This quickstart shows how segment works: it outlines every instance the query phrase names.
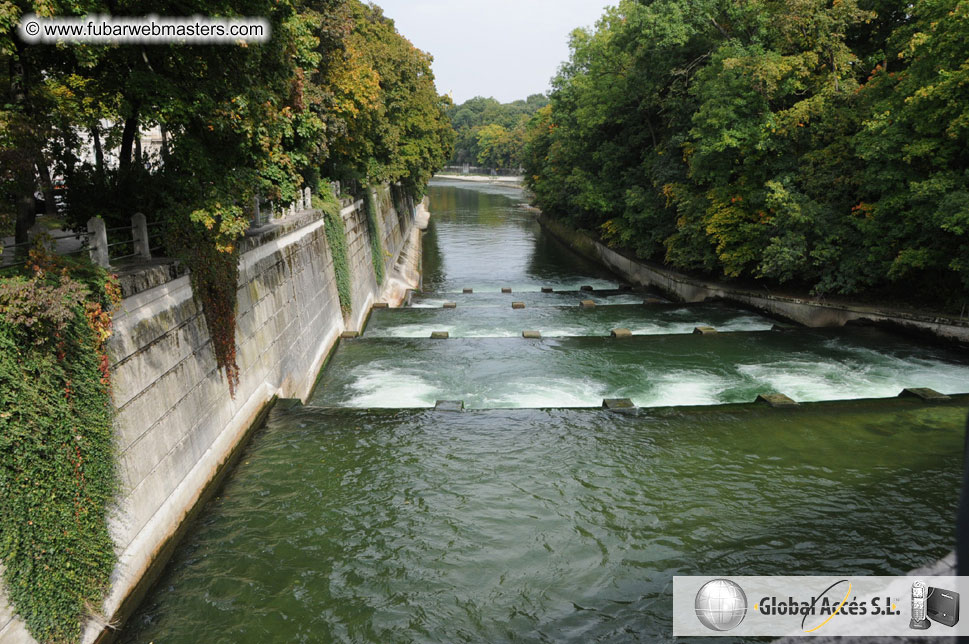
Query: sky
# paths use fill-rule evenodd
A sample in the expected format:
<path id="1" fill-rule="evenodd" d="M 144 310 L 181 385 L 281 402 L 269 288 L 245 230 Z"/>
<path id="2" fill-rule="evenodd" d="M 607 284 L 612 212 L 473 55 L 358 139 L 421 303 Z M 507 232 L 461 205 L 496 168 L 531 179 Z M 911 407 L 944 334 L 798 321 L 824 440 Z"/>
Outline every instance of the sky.
<path id="1" fill-rule="evenodd" d="M 434 56 L 433 68 L 439 93 L 452 95 L 454 102 L 459 103 L 476 96 L 491 96 L 502 102 L 524 99 L 529 95 L 548 91 L 550 80 L 568 56 L 568 36 L 573 29 L 581 26 L 592 27 L 607 6 L 614 5 L 619 1 L 591 0 L 374 0 L 394 22 L 398 31 L 416 46 Z"/>

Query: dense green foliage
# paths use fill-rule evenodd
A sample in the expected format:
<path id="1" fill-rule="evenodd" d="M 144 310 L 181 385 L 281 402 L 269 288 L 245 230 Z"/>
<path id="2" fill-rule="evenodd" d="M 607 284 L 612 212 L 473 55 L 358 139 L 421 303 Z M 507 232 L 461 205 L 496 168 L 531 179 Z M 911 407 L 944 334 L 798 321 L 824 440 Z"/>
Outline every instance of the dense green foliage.
<path id="1" fill-rule="evenodd" d="M 368 233 L 371 243 L 371 252 L 375 278 L 378 286 L 382 284 L 385 276 L 384 261 L 384 251 L 380 231 L 381 230 L 377 219 L 378 215 L 377 211 L 376 200 L 372 188 L 365 191 L 364 197 L 368 229 Z"/>
<path id="2" fill-rule="evenodd" d="M 529 185 L 543 211 L 600 234 L 608 243 L 632 249 L 638 256 L 710 275 L 754 278 L 812 289 L 817 293 L 917 294 L 946 304 L 961 301 L 969 285 L 969 2 L 962 0 L 923 0 L 914 4 L 884 0 L 795 1 L 659 0 L 640 2 L 625 0 L 604 15 L 594 33 L 575 31 L 571 57 L 554 81 L 551 104 L 533 119 L 528 135 L 526 165 Z"/>
<path id="3" fill-rule="evenodd" d="M 5 565 L 4 580 L 10 598 L 33 635 L 41 642 L 78 642 L 81 619 L 99 607 L 116 559 L 107 525 L 107 514 L 116 486 L 112 422 L 113 416 L 104 343 L 110 333 L 110 310 L 116 302 L 117 289 L 102 271 L 87 269 L 70 271 L 54 259 L 34 253 L 29 271 L 0 281 L 0 517 L 0 557 Z"/>
<path id="4" fill-rule="evenodd" d="M 447 112 L 456 134 L 456 140 L 450 163 L 456 165 L 467 164 L 499 169 L 519 168 L 522 164 L 526 129 L 529 120 L 537 111 L 548 103 L 548 98 L 541 94 L 535 94 L 526 99 L 503 104 L 492 98 L 476 97 L 449 108 Z"/>
<path id="5" fill-rule="evenodd" d="M 340 214 L 340 205 L 330 186 L 326 184 L 321 184 L 321 188 L 313 196 L 313 206 L 323 212 L 325 222 L 324 227 L 328 246 L 332 259 L 341 310 L 345 318 L 352 312 L 352 291 L 351 276 L 349 266 L 349 256 L 344 223 Z"/>

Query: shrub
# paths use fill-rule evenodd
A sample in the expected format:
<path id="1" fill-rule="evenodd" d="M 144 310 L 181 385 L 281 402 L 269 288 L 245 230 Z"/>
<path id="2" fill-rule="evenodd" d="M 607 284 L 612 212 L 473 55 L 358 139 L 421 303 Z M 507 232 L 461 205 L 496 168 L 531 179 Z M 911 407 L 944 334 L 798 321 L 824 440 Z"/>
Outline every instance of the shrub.
<path id="1" fill-rule="evenodd" d="M 27 274 L 0 279 L 0 517 L 0 557 L 5 565 L 4 580 L 11 602 L 31 633 L 40 642 L 77 642 L 82 620 L 101 604 L 116 558 L 107 523 L 108 509 L 117 487 L 108 366 L 104 343 L 110 335 L 110 311 L 118 300 L 118 288 L 102 270 L 87 267 L 73 274 L 66 263 L 33 250 Z M 77 279 L 77 273 L 87 273 L 85 284 Z"/>

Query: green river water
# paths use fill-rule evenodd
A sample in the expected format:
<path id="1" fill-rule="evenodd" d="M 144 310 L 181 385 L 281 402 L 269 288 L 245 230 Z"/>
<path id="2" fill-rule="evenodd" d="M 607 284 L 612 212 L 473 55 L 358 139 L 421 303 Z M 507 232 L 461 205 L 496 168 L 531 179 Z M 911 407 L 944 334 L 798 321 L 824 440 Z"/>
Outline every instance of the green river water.
<path id="1" fill-rule="evenodd" d="M 721 305 L 641 304 L 652 293 L 620 291 L 617 279 L 576 258 L 542 233 L 513 190 L 435 182 L 430 189 L 432 224 L 424 239 L 424 293 L 408 309 L 375 311 L 363 337 L 340 344 L 306 406 L 278 406 L 248 445 L 239 464 L 180 545 L 167 569 L 120 635 L 128 643 L 263 642 L 671 642 L 672 575 L 680 574 L 901 574 L 951 551 L 968 396 L 935 405 L 894 397 L 904 386 L 927 386 L 954 394 L 969 390 L 967 357 L 872 329 L 769 331 L 775 320 Z M 806 404 L 787 410 L 745 403 L 766 391 L 781 391 Z M 595 409 L 603 397 L 630 397 L 644 408 L 628 414 Z M 423 409 L 442 399 L 464 400 L 469 410 L 459 414 Z M 578 309 L 583 284 L 595 287 L 596 309 Z M 726 331 L 713 337 L 690 334 L 701 323 Z M 606 337 L 618 325 L 643 335 L 625 339 Z M 522 340 L 522 329 L 541 330 L 546 340 Z M 433 330 L 449 330 L 451 340 L 430 340 Z M 526 301 L 526 309 L 511 310 L 511 301 Z"/>

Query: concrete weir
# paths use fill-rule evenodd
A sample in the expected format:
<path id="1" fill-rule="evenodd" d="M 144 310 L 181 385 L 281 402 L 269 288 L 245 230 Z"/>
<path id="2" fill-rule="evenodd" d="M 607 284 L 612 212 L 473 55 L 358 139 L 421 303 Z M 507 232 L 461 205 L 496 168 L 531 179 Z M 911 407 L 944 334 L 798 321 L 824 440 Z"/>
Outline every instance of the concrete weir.
<path id="1" fill-rule="evenodd" d="M 376 284 L 364 200 L 345 199 L 340 213 L 345 229 L 352 289 L 352 312 L 345 318 L 341 311 L 332 258 L 325 235 L 323 213 L 309 210 L 253 231 L 241 243 L 236 336 L 241 380 L 233 398 L 215 362 L 205 321 L 185 271 L 149 269 L 150 274 L 133 273 L 122 277 L 123 300 L 114 317 L 114 334 L 109 342 L 114 400 L 117 410 L 115 425 L 121 483 L 117 510 L 110 519 L 110 530 L 120 557 L 99 620 L 91 619 L 84 625 L 82 641 L 86 644 L 110 638 L 108 623 L 122 624 L 167 561 L 182 530 L 223 475 L 272 401 L 279 398 L 307 399 L 318 372 L 340 337 L 356 336 L 376 301 L 397 307 L 420 281 L 421 228 L 426 228 L 428 215 L 424 204 L 394 204 L 389 185 L 376 189 L 377 227 L 385 253 L 385 283 Z M 0 591 L 0 643 L 27 644 L 35 642 Z"/>

